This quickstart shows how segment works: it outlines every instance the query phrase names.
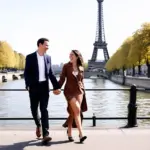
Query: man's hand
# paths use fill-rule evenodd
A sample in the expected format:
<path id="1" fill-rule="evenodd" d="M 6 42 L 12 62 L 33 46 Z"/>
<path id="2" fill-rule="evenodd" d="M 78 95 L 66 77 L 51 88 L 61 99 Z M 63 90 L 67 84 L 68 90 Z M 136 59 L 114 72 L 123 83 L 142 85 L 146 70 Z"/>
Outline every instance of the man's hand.
<path id="1" fill-rule="evenodd" d="M 59 89 L 55 90 L 53 90 L 53 94 L 58 95 L 61 93 L 61 90 Z"/>

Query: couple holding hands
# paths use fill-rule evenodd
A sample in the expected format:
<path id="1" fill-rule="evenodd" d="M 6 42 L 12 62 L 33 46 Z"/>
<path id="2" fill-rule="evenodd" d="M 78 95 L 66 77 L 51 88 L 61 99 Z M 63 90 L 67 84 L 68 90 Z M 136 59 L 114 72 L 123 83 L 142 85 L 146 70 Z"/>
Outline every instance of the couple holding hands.
<path id="1" fill-rule="evenodd" d="M 83 134 L 82 125 L 82 112 L 87 111 L 87 105 L 86 100 L 83 80 L 84 76 L 84 72 L 83 59 L 81 53 L 77 50 L 72 50 L 69 57 L 70 61 L 64 65 L 58 82 L 52 70 L 51 57 L 45 53 L 49 47 L 49 40 L 46 38 L 40 38 L 37 42 L 37 46 L 38 48 L 36 52 L 27 55 L 26 60 L 24 74 L 26 88 L 29 92 L 30 104 L 32 115 L 36 125 L 36 136 L 39 138 L 42 134 L 43 138 L 43 142 L 46 143 L 52 139 L 49 135 L 49 129 L 48 112 L 47 108 L 49 99 L 49 78 L 53 86 L 53 92 L 56 96 L 61 93 L 61 88 L 65 82 L 64 91 L 64 95 L 67 101 L 68 106 L 67 109 L 69 116 L 63 126 L 68 128 L 67 130 L 68 140 L 72 142 L 74 140 L 72 136 L 72 127 L 75 126 L 78 128 L 79 134 L 79 140 L 81 143 L 88 137 Z M 38 112 L 38 106 L 40 106 L 41 118 L 41 123 L 40 118 Z M 75 120 L 75 125 L 73 124 Z"/>

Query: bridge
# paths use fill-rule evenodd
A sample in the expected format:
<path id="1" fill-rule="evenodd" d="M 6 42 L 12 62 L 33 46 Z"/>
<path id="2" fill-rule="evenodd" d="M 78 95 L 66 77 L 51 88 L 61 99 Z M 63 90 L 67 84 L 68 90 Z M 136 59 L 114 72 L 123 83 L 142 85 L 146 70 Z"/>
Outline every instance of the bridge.
<path id="1" fill-rule="evenodd" d="M 87 78 L 94 77 L 101 78 L 99 77 L 105 78 L 109 78 L 108 72 L 106 71 L 105 66 L 106 62 L 104 61 L 93 61 L 89 60 L 90 64 L 89 62 L 88 70 L 85 71 L 84 77 Z"/>
<path id="2" fill-rule="evenodd" d="M 98 71 L 94 71 L 90 72 L 92 71 L 88 72 L 90 71 L 85 71 L 84 74 L 84 78 L 92 78 L 92 77 L 96 78 L 94 77 L 99 78 L 103 78 L 108 79 L 109 78 L 108 74 L 107 74 L 103 72 Z"/>
<path id="3" fill-rule="evenodd" d="M 109 76 L 105 71 L 105 70 L 92 69 L 94 70 L 92 71 L 88 71 L 88 70 L 84 72 L 84 78 L 93 78 L 91 77 L 98 78 L 103 78 L 108 79 L 109 77 Z M 59 70 L 60 71 L 56 70 L 58 71 L 54 71 L 54 75 L 56 76 L 60 76 L 61 71 Z"/>
<path id="4" fill-rule="evenodd" d="M 109 78 L 109 75 L 105 68 L 106 61 L 90 61 L 90 63 L 87 70 L 85 70 L 84 74 L 84 78 L 90 78 L 94 77 L 99 78 Z M 62 70 L 58 69 L 60 70 L 54 70 L 54 74 L 57 76 L 59 76 Z"/>
<path id="5" fill-rule="evenodd" d="M 91 77 L 98 78 L 107 78 L 107 79 L 109 78 L 109 74 L 106 70 L 105 67 L 106 61 L 91 61 L 91 59 L 87 70 L 85 70 L 84 74 L 84 78 L 93 78 Z M 60 70 L 54 70 L 54 74 L 57 76 L 59 76 L 62 70 L 58 69 Z"/>

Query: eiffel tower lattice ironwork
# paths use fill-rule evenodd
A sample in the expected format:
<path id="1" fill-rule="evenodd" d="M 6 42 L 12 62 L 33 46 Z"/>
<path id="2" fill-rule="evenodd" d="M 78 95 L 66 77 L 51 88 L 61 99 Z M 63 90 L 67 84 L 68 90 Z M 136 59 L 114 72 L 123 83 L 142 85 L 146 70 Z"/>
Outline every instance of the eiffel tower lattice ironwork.
<path id="1" fill-rule="evenodd" d="M 93 44 L 94 46 L 93 53 L 91 58 L 92 59 L 88 61 L 88 71 L 91 71 L 95 69 L 95 68 L 99 68 L 99 70 L 103 70 L 105 65 L 109 58 L 109 56 L 107 48 L 107 44 L 105 38 L 104 27 L 103 12 L 103 0 L 97 0 L 98 4 L 98 12 L 97 27 L 96 34 L 95 43 Z M 97 62 L 97 58 L 98 50 L 103 50 L 104 57 L 104 61 L 99 62 L 98 60 Z"/>

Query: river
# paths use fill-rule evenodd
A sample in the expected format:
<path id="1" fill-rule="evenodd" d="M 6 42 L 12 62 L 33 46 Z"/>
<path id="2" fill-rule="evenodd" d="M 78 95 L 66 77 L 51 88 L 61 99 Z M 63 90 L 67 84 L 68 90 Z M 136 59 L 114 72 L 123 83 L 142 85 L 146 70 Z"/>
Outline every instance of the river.
<path id="1" fill-rule="evenodd" d="M 129 91 L 92 91 L 86 91 L 86 94 L 88 106 L 88 111 L 84 113 L 84 117 L 92 117 L 94 112 L 97 117 L 127 117 L 127 106 L 129 102 Z M 0 117 L 31 117 L 28 92 L 26 91 L 0 91 Z M 48 108 L 49 112 L 49 117 L 67 117 L 68 115 L 66 111 L 66 101 L 63 95 L 63 92 L 57 96 L 50 92 L 50 96 Z M 137 116 L 150 116 L 150 93 L 138 92 L 137 95 L 137 101 L 138 107 L 137 112 Z M 84 79 L 86 89 L 109 88 L 126 88 L 125 86 L 119 85 L 112 82 L 108 80 L 100 79 Z M 4 83 L 0 83 L 0 89 L 24 89 L 25 85 L 24 84 L 24 80 L 11 81 Z M 34 123 L 32 120 L 28 121 L 29 120 L 23 121 L 6 121 L 2 120 L 4 121 L 0 121 L 0 126 L 3 127 L 8 126 L 6 127 L 13 126 L 24 126 L 33 127 Z M 126 125 L 127 120 L 99 120 L 96 125 L 101 127 L 112 126 L 117 126 L 117 127 Z M 61 126 L 64 121 L 59 121 L 61 120 L 56 121 L 50 120 L 50 126 Z M 138 126 L 148 126 L 150 123 L 150 121 L 146 120 L 138 120 Z M 92 120 L 85 120 L 83 123 L 84 126 L 92 126 Z"/>

